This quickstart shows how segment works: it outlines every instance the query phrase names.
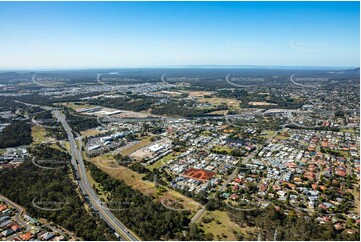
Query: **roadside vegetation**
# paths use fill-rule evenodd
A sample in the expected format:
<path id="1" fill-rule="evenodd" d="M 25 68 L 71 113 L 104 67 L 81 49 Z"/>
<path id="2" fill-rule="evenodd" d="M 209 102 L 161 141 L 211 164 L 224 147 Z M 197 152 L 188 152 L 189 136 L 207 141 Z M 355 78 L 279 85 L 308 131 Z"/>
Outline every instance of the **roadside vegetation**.
<path id="1" fill-rule="evenodd" d="M 69 166 L 65 165 L 57 169 L 43 169 L 34 165 L 30 159 L 28 159 L 16 169 L 10 170 L 4 170 L 0 172 L 0 185 L 2 194 L 20 205 L 25 207 L 27 213 L 36 218 L 44 218 L 69 230 L 76 233 L 77 236 L 89 241 L 100 240 L 116 240 L 115 236 L 111 233 L 107 224 L 97 215 L 88 213 L 85 208 L 83 202 L 76 191 L 77 187 L 69 175 L 71 171 Z M 58 150 L 42 145 L 32 150 L 32 153 L 40 160 L 46 160 L 67 161 L 69 158 L 67 154 Z M 46 207 L 46 209 L 56 209 L 53 211 L 48 211 L 37 208 L 34 204 L 40 207 Z"/>
<path id="2" fill-rule="evenodd" d="M 120 180 L 113 178 L 99 169 L 93 163 L 88 163 L 87 166 L 93 178 L 97 183 L 101 184 L 103 192 L 109 192 L 108 199 L 110 205 L 119 207 L 113 207 L 120 209 L 113 212 L 119 218 L 121 218 L 122 222 L 144 240 L 204 240 L 205 236 L 204 232 L 197 228 L 196 224 L 189 226 L 190 220 L 188 217 L 190 211 L 176 211 L 168 209 L 162 205 L 159 201 L 154 200 L 150 197 L 145 195 L 138 191 L 133 189 Z"/>

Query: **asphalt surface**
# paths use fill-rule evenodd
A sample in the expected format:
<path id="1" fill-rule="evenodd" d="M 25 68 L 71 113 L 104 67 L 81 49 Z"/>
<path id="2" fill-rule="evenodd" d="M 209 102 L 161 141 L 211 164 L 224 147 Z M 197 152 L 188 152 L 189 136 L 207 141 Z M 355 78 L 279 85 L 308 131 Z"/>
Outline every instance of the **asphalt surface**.
<path id="1" fill-rule="evenodd" d="M 22 215 L 24 211 L 24 208 L 8 199 L 0 194 L 0 199 L 2 200 L 9 205 L 17 210 L 18 212 L 15 216 L 15 221 L 22 226 L 26 228 L 30 226 L 23 220 Z"/>
<path id="2" fill-rule="evenodd" d="M 220 192 L 223 192 L 226 188 L 229 183 L 237 176 L 240 171 L 240 167 L 236 167 L 235 169 L 229 177 L 223 184 L 219 189 Z M 253 159 L 258 152 L 260 151 L 260 147 L 257 147 L 257 149 L 250 153 L 246 158 L 242 160 L 242 164 L 247 164 L 249 160 Z M 267 139 L 262 147 L 263 147 L 267 146 L 274 137 L 278 135 L 278 131 L 277 130 L 274 134 Z"/>
<path id="3" fill-rule="evenodd" d="M 100 206 L 99 201 L 100 201 L 97 195 L 87 179 L 86 171 L 81 150 L 77 146 L 75 139 L 73 135 L 72 130 L 66 121 L 65 116 L 57 110 L 54 110 L 54 115 L 62 124 L 68 136 L 69 141 L 70 145 L 71 162 L 76 171 L 77 175 L 79 178 L 79 186 L 84 196 L 88 198 L 91 205 L 93 209 L 100 213 L 99 214 L 108 224 L 111 227 L 124 239 L 134 241 L 138 241 L 139 239 L 127 229 L 125 225 L 120 222 L 113 214 L 112 212 L 107 209 L 103 206 Z"/>

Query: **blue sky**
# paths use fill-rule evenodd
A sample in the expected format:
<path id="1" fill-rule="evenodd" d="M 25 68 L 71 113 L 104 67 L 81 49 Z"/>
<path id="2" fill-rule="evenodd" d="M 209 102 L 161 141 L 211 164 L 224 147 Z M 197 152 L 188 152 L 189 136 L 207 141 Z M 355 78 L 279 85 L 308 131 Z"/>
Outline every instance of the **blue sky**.
<path id="1" fill-rule="evenodd" d="M 0 2 L 0 68 L 73 67 L 127 67 L 183 65 L 273 65 L 296 66 L 359 66 L 360 38 L 359 25 L 360 13 L 359 2 L 86 2 Z"/>

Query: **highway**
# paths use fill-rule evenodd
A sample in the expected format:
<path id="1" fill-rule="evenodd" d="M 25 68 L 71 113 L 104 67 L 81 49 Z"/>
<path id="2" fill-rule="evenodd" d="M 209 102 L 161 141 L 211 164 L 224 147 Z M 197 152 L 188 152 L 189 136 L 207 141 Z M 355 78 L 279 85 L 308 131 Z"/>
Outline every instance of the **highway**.
<path id="1" fill-rule="evenodd" d="M 168 122 L 187 123 L 192 121 L 209 120 L 221 120 L 229 118 L 239 118 L 253 116 L 258 116 L 263 114 L 259 111 L 255 111 L 257 112 L 247 112 L 239 114 L 222 116 L 200 116 L 187 118 L 181 117 L 183 118 L 165 117 L 157 116 L 138 118 L 132 118 L 112 117 L 107 116 L 105 117 L 99 116 L 97 117 L 97 121 L 102 127 L 105 123 L 118 122 L 125 122 L 129 123 L 134 122 L 160 122 L 158 121 Z M 103 122 L 99 119 L 104 118 Z"/>
<path id="2" fill-rule="evenodd" d="M 69 141 L 70 145 L 71 163 L 75 169 L 76 173 L 79 178 L 79 186 L 83 194 L 88 198 L 90 203 L 92 207 L 95 211 L 99 212 L 100 216 L 107 222 L 109 226 L 113 228 L 120 236 L 124 236 L 126 240 L 138 241 L 138 238 L 131 232 L 107 209 L 99 204 L 99 199 L 97 195 L 87 179 L 86 170 L 84 164 L 81 148 L 80 150 L 77 145 L 71 129 L 66 120 L 63 114 L 56 109 L 53 113 L 55 117 L 59 120 L 63 126 L 67 134 Z"/>

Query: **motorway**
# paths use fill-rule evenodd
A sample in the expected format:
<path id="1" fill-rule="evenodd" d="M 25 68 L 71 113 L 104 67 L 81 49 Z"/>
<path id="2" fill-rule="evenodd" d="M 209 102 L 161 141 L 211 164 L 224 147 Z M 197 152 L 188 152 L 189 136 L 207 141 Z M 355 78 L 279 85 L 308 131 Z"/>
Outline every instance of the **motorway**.
<path id="1" fill-rule="evenodd" d="M 95 211 L 99 212 L 99 214 L 108 224 L 111 227 L 121 236 L 125 237 L 126 240 L 136 241 L 140 240 L 130 231 L 107 209 L 103 206 L 100 206 L 99 199 L 97 195 L 87 179 L 86 170 L 84 164 L 82 153 L 81 149 L 79 149 L 76 143 L 75 139 L 73 135 L 72 130 L 66 121 L 65 116 L 56 109 L 53 113 L 56 118 L 60 121 L 64 128 L 68 136 L 70 146 L 71 162 L 77 174 L 76 175 L 79 179 L 79 186 L 83 194 L 88 198 L 90 203 L 92 207 Z"/>
<path id="2" fill-rule="evenodd" d="M 185 117 L 179 118 L 169 117 L 153 116 L 149 117 L 135 118 L 111 117 L 107 116 L 103 117 L 101 116 L 97 116 L 97 122 L 98 122 L 100 126 L 104 126 L 106 122 L 107 123 L 111 123 L 118 122 L 122 123 L 143 122 L 169 122 L 184 123 L 188 123 L 193 121 L 208 120 L 221 120 L 231 118 L 240 118 L 252 116 L 257 116 L 262 115 L 261 111 L 257 110 L 259 111 L 251 112 L 247 112 L 239 114 L 222 116 L 201 116 L 186 118 Z M 104 117 L 104 120 L 99 120 Z"/>

